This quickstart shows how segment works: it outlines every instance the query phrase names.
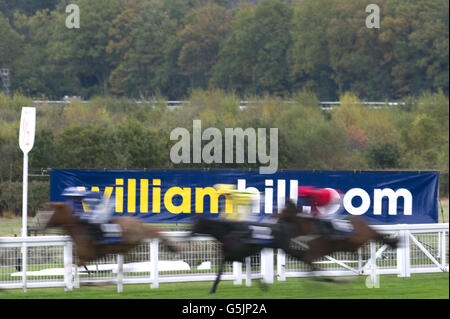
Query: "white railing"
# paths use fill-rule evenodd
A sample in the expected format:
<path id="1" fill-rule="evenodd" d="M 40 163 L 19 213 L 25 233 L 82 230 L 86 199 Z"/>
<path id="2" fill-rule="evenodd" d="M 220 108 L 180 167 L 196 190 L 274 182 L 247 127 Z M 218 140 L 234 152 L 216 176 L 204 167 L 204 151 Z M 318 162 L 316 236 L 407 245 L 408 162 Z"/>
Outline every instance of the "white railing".
<path id="1" fill-rule="evenodd" d="M 406 105 L 405 102 L 381 102 L 377 101 L 375 102 L 355 102 L 355 104 L 363 105 L 368 107 L 377 109 L 380 108 L 393 107 Z M 73 98 L 67 98 L 63 100 L 32 100 L 32 104 L 52 104 L 56 105 L 63 104 L 70 104 L 73 100 L 78 101 L 82 103 L 90 103 L 90 100 L 82 100 L 78 97 Z M 166 100 L 168 101 L 161 101 L 166 104 L 167 109 L 173 110 L 181 108 L 185 105 L 190 104 L 190 101 L 182 101 Z M 329 110 L 341 105 L 341 101 L 322 101 L 318 104 L 322 109 Z M 135 103 L 138 104 L 146 104 L 154 106 L 161 102 L 156 100 L 136 100 Z M 239 104 L 240 109 L 242 110 L 246 108 L 250 105 L 255 105 L 259 102 L 251 101 L 240 101 Z M 283 103 L 288 104 L 297 103 L 294 101 L 283 101 Z"/>
<path id="2" fill-rule="evenodd" d="M 166 232 L 168 236 L 182 247 L 179 253 L 171 253 L 155 239 L 145 241 L 126 256 L 110 255 L 88 265 L 89 274 L 81 267 L 75 270 L 72 243 L 68 236 L 0 237 L 0 289 L 5 288 L 62 287 L 71 290 L 79 285 L 79 279 L 96 283 L 107 282 L 117 284 L 118 293 L 122 291 L 123 284 L 150 284 L 150 288 L 157 288 L 162 282 L 211 281 L 215 279 L 217 267 L 221 257 L 216 241 L 210 237 L 188 237 L 190 232 Z M 438 224 L 372 226 L 382 233 L 400 236 L 403 243 L 401 247 L 394 249 L 372 242 L 362 247 L 355 253 L 337 253 L 316 262 L 322 270 L 318 274 L 332 276 L 365 275 L 374 278 L 380 274 L 396 274 L 402 277 L 407 277 L 413 273 L 448 272 L 448 242 L 449 224 Z M 245 263 L 227 263 L 222 280 L 233 280 L 236 285 L 244 284 L 251 285 L 251 279 L 262 279 L 267 283 L 273 283 L 275 277 L 281 281 L 289 277 L 305 277 L 311 275 L 306 265 L 288 256 L 281 250 L 264 249 L 261 253 L 247 258 Z M 21 249 L 27 249 L 27 262 L 21 260 Z M 305 246 L 300 237 L 296 242 L 301 246 Z"/>

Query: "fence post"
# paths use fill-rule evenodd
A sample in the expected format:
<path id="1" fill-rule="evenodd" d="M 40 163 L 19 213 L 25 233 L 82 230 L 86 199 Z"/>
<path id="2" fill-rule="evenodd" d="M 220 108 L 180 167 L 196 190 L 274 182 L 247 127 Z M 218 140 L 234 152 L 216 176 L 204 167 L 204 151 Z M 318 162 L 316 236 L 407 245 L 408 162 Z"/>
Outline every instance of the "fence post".
<path id="1" fill-rule="evenodd" d="M 119 293 L 123 292 L 123 276 L 124 278 L 123 269 L 123 256 L 122 254 L 118 254 L 117 257 L 118 266 L 117 275 L 117 292 Z"/>
<path id="2" fill-rule="evenodd" d="M 64 272 L 65 290 L 68 291 L 72 291 L 73 289 L 73 282 L 72 267 L 73 263 L 72 256 L 73 256 L 72 249 L 72 241 L 68 240 L 64 246 Z"/>
<path id="3" fill-rule="evenodd" d="M 283 249 L 278 249 L 277 256 L 277 275 L 278 281 L 285 281 L 286 279 L 285 271 L 286 259 L 286 255 Z"/>
<path id="4" fill-rule="evenodd" d="M 409 235 L 409 231 L 405 230 L 401 230 L 399 233 L 400 240 L 400 244 L 398 248 L 397 249 L 397 268 L 399 272 L 398 277 L 410 277 L 410 250 Z"/>
<path id="5" fill-rule="evenodd" d="M 441 262 L 442 270 L 445 270 L 447 266 L 446 265 L 446 233 L 444 230 L 442 233 L 440 245 L 441 250 L 440 255 L 441 253 Z M 447 270 L 448 272 L 448 269 Z"/>
<path id="6" fill-rule="evenodd" d="M 159 259 L 158 261 L 159 255 L 159 239 L 155 238 L 151 240 L 150 245 L 151 270 L 151 278 L 152 282 L 150 286 L 150 288 L 158 288 L 159 286 L 159 280 L 158 265 Z"/>
<path id="7" fill-rule="evenodd" d="M 245 283 L 246 281 L 246 286 L 251 286 L 251 257 L 249 256 L 245 258 L 246 268 L 246 278 Z"/>
<path id="8" fill-rule="evenodd" d="M 22 279 L 23 291 L 26 292 L 27 290 L 27 244 L 24 239 L 24 241 L 22 243 L 22 252 L 21 250 L 22 256 L 22 266 L 21 264 L 22 272 Z"/>
<path id="9" fill-rule="evenodd" d="M 362 248 L 360 248 L 362 247 L 358 248 L 357 252 L 358 256 L 358 274 L 361 274 L 362 272 Z"/>
<path id="10" fill-rule="evenodd" d="M 370 252 L 371 272 L 370 277 L 373 285 L 376 286 L 378 278 L 377 277 L 377 270 L 376 259 L 377 261 L 376 252 L 376 243 L 373 241 L 371 241 L 370 244 Z"/>
<path id="11" fill-rule="evenodd" d="M 262 281 L 267 284 L 269 283 L 273 283 L 274 281 L 274 254 L 273 249 L 267 248 L 265 248 L 261 250 L 261 269 Z"/>
<path id="12" fill-rule="evenodd" d="M 233 264 L 233 274 L 235 277 L 235 279 L 233 283 L 236 285 L 242 285 L 242 264 L 243 263 L 234 261 Z"/>

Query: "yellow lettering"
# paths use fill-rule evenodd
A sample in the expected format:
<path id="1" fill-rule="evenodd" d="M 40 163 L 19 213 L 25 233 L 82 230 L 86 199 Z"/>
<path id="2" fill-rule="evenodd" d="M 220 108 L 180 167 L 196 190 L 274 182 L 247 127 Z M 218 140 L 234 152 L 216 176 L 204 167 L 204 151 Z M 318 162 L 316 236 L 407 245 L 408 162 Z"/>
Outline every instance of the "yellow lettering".
<path id="1" fill-rule="evenodd" d="M 135 213 L 136 211 L 136 180 L 134 179 L 128 179 L 128 183 L 127 200 L 127 212 L 130 213 Z"/>
<path id="2" fill-rule="evenodd" d="M 170 187 L 167 191 L 164 196 L 164 202 L 165 206 L 169 212 L 176 214 L 182 213 L 190 213 L 191 205 L 190 201 L 191 195 L 191 188 Z M 180 195 L 182 198 L 182 203 L 178 206 L 173 205 L 172 200 L 175 195 Z"/>
<path id="3" fill-rule="evenodd" d="M 223 191 L 214 189 L 213 187 L 208 187 L 204 188 L 196 188 L 195 199 L 195 213 L 204 213 L 204 199 L 205 195 L 208 195 L 210 199 L 210 213 L 218 213 L 219 200 L 219 196 L 224 195 Z M 225 212 L 232 213 L 232 203 L 230 199 L 225 196 Z"/>
<path id="4" fill-rule="evenodd" d="M 118 187 L 116 186 L 116 196 L 115 200 L 116 212 L 121 213 L 123 212 L 123 187 Z M 123 179 L 116 179 L 116 185 L 122 185 L 123 185 L 124 181 Z"/>
<path id="5" fill-rule="evenodd" d="M 140 213 L 148 213 L 148 179 L 141 179 L 140 182 Z"/>
<path id="6" fill-rule="evenodd" d="M 155 213 L 160 213 L 160 208 L 161 194 L 161 190 L 159 187 L 155 187 L 153 188 L 152 203 L 152 212 Z M 157 179 L 153 179 L 153 185 L 161 185 L 161 180 Z"/>

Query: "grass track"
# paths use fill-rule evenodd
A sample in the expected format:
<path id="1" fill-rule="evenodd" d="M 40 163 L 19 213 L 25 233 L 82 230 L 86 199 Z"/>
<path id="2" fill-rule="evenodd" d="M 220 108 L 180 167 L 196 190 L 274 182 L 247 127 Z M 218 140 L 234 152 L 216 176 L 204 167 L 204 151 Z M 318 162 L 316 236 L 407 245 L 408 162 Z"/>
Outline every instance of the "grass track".
<path id="1" fill-rule="evenodd" d="M 117 286 L 89 287 L 82 287 L 66 293 L 63 288 L 29 288 L 25 294 L 21 289 L 0 290 L 0 299 L 449 299 L 449 273 L 437 273 L 435 274 L 414 274 L 408 278 L 400 278 L 395 275 L 381 275 L 380 280 L 380 288 L 367 288 L 365 284 L 366 276 L 356 277 L 355 281 L 337 284 L 314 281 L 308 278 L 289 278 L 284 282 L 275 281 L 274 285 L 269 285 L 268 291 L 264 291 L 259 288 L 258 282 L 254 280 L 251 287 L 233 285 L 232 281 L 221 281 L 216 294 L 212 295 L 207 294 L 213 282 L 179 283 L 163 283 L 156 289 L 150 289 L 148 285 L 124 285 L 123 293 L 117 293 Z"/>

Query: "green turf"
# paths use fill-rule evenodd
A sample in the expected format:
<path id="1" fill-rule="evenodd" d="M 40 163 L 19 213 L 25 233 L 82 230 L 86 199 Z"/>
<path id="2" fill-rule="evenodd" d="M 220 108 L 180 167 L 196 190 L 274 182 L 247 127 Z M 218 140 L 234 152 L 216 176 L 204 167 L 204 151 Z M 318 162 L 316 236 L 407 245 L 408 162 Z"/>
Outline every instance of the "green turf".
<path id="1" fill-rule="evenodd" d="M 395 275 L 384 275 L 380 277 L 380 288 L 367 288 L 365 283 L 367 276 L 356 277 L 352 282 L 338 283 L 317 282 L 309 278 L 289 278 L 284 282 L 275 281 L 274 285 L 268 285 L 268 291 L 261 290 L 257 280 L 253 280 L 251 287 L 235 285 L 230 281 L 221 281 L 216 294 L 212 295 L 208 293 L 213 282 L 161 283 L 158 289 L 152 289 L 147 285 L 124 285 L 123 293 L 117 293 L 117 286 L 89 287 L 76 288 L 72 291 L 66 291 L 62 288 L 29 288 L 26 293 L 19 289 L 11 289 L 0 290 L 0 299 L 95 299 L 212 299 L 320 299 L 449 299 L 449 277 L 448 273 L 438 273 L 434 274 L 415 274 L 407 278 L 400 278 Z"/>

